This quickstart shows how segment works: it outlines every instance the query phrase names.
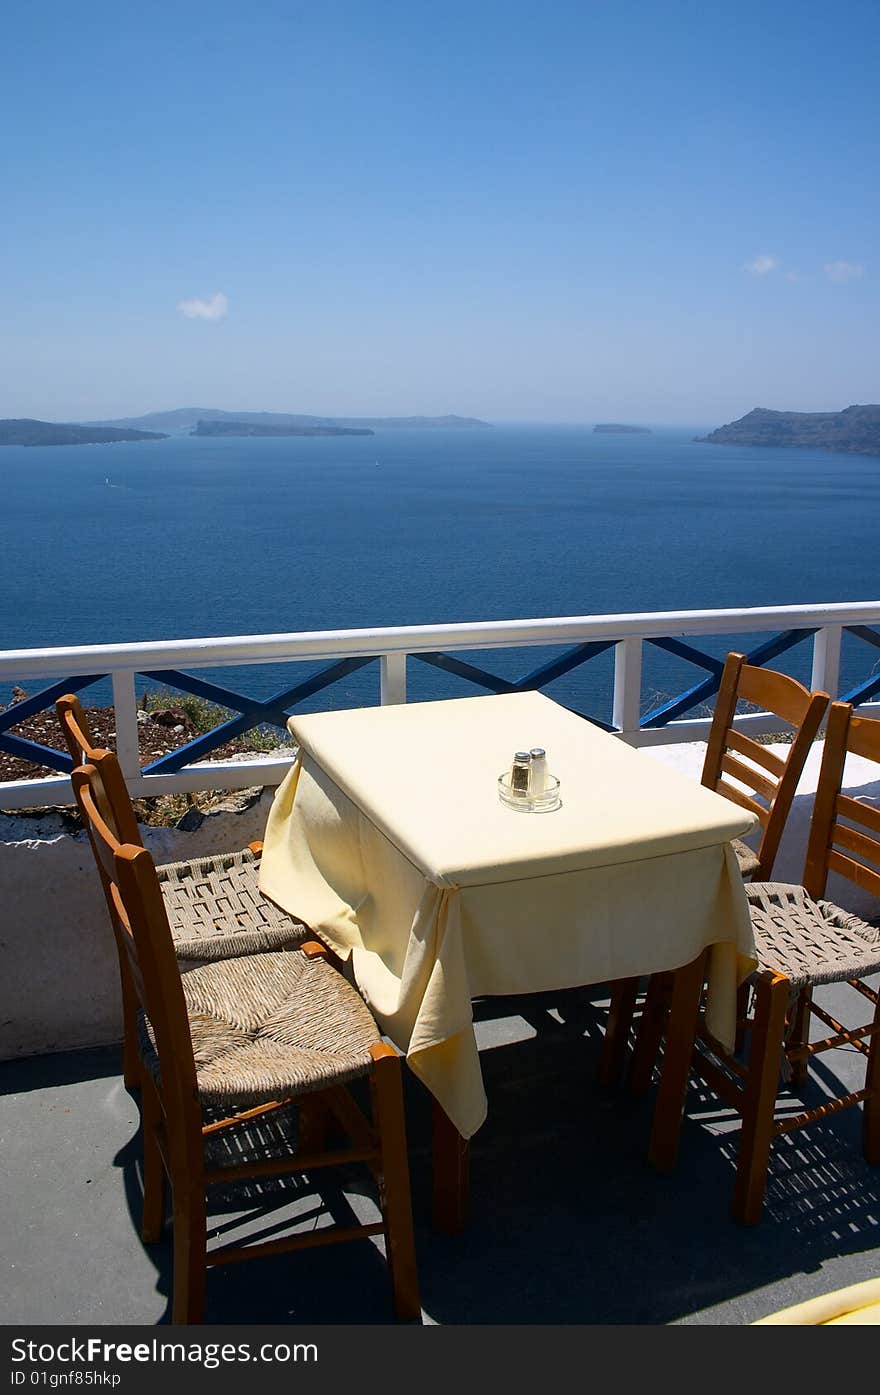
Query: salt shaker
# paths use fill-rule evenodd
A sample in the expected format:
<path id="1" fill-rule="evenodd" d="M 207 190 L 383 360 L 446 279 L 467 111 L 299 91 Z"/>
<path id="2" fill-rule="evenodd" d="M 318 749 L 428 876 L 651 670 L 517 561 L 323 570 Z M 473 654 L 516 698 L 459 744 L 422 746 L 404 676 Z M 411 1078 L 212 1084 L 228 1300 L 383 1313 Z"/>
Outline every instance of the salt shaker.
<path id="1" fill-rule="evenodd" d="M 529 752 L 517 751 L 514 756 L 510 774 L 510 788 L 513 793 L 525 796 L 529 793 L 530 785 L 530 776 L 531 758 Z"/>
<path id="2" fill-rule="evenodd" d="M 529 794 L 538 795 L 545 793 L 547 770 L 546 752 L 543 748 L 535 747 L 530 750 L 529 779 Z"/>

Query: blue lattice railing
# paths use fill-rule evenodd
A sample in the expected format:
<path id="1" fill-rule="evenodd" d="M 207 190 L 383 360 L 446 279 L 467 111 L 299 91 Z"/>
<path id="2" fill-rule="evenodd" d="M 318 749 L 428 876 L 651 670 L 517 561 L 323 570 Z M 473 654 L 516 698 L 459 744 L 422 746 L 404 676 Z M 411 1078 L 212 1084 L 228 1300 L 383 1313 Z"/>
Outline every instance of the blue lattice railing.
<path id="1" fill-rule="evenodd" d="M 842 634 L 872 649 L 880 649 L 879 602 L 811 607 L 655 614 L 391 629 L 106 646 L 76 650 L 31 650 L 0 654 L 0 686 L 67 670 L 71 677 L 53 682 L 0 712 L 0 752 L 57 773 L 52 777 L 0 784 L 0 807 L 50 802 L 51 796 L 67 798 L 67 782 L 57 780 L 71 769 L 67 754 L 12 729 L 51 707 L 61 693 L 85 689 L 108 678 L 112 681 L 118 751 L 133 792 L 226 787 L 281 778 L 285 761 L 218 762 L 205 769 L 195 765 L 256 727 L 284 729 L 289 715 L 352 674 L 379 662 L 381 702 L 406 701 L 407 659 L 485 692 L 510 693 L 541 689 L 567 678 L 611 650 L 615 667 L 612 722 L 586 709 L 578 692 L 599 690 L 601 680 L 566 685 L 562 699 L 581 715 L 637 744 L 694 739 L 705 735 L 710 720 L 704 714 L 689 717 L 716 695 L 724 660 L 693 641 L 723 635 L 727 646 L 737 634 L 767 636 L 748 650 L 749 662 L 761 666 L 812 639 L 812 686 L 838 693 Z M 141 679 L 199 697 L 231 713 L 209 731 L 140 768 L 135 683 Z M 187 671 L 192 666 L 225 671 L 243 664 L 274 663 L 323 660 L 320 670 L 261 699 Z M 642 662 L 645 645 L 699 669 L 703 676 L 643 710 Z M 499 674 L 463 656 L 504 649 L 508 668 L 512 651 L 541 646 L 554 649 L 553 657 L 517 676 Z M 867 674 L 845 686 L 839 696 L 865 708 L 880 692 L 880 659 Z M 748 729 L 771 730 L 763 713 L 740 719 Z"/>
<path id="2" fill-rule="evenodd" d="M 11 705 L 6 711 L 0 712 L 0 751 L 62 773 L 69 773 L 72 768 L 72 762 L 68 754 L 29 739 L 11 733 L 10 728 L 53 706 L 56 700 L 66 693 L 78 693 L 87 687 L 106 678 L 107 674 L 96 674 L 69 678 Z"/>
<path id="3" fill-rule="evenodd" d="M 176 772 L 188 764 L 201 760 L 227 743 L 260 725 L 270 725 L 285 731 L 287 718 L 296 706 L 357 670 L 374 662 L 372 658 L 346 659 L 330 666 L 310 678 L 265 700 L 250 699 L 232 690 L 194 677 L 176 670 L 161 670 L 153 672 L 150 677 L 180 690 L 205 699 L 239 714 L 174 751 L 154 761 L 142 769 L 145 775 Z"/>
<path id="4" fill-rule="evenodd" d="M 513 693 L 540 689 L 562 676 L 574 671 L 615 646 L 613 640 L 578 645 L 547 663 L 531 671 L 520 680 L 510 680 L 444 653 L 415 654 L 413 659 L 461 678 L 494 694 Z M 578 713 L 607 730 L 613 730 L 610 724 L 595 716 L 582 713 Z"/>

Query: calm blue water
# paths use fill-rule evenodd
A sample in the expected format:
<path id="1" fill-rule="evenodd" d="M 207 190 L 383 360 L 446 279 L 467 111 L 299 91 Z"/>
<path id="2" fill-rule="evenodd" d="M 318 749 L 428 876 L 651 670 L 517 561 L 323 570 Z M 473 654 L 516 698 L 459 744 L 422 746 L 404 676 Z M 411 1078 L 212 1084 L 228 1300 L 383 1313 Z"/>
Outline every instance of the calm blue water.
<path id="1" fill-rule="evenodd" d="M 264 632 L 647 610 L 875 599 L 880 589 L 876 567 L 880 517 L 880 460 L 815 451 L 719 447 L 693 443 L 696 428 L 636 436 L 596 436 L 587 428 L 497 428 L 481 431 L 391 431 L 364 438 L 202 439 L 47 449 L 1 448 L 0 648 Z M 549 690 L 566 701 L 588 701 L 597 715 L 608 716 L 610 660 L 603 658 Z M 670 691 L 695 671 L 657 654 L 646 669 L 646 690 Z M 476 691 L 421 665 L 411 665 L 413 696 Z M 236 683 L 262 696 L 295 681 L 288 669 L 255 668 Z M 372 669 L 348 679 L 326 704 L 373 700 L 378 677 Z M 478 659 L 510 676 L 526 672 L 549 655 L 535 651 Z M 855 678 L 869 669 L 873 655 L 852 642 L 844 657 Z"/>

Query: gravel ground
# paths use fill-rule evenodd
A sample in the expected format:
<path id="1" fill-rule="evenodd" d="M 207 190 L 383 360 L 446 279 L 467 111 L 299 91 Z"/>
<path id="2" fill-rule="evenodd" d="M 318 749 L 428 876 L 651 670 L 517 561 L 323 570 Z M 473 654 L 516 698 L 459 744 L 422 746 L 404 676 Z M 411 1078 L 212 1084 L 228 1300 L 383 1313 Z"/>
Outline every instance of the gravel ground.
<path id="1" fill-rule="evenodd" d="M 151 712 L 147 720 L 139 723 L 140 753 L 142 766 L 178 748 L 200 735 L 200 729 L 183 710 L 172 707 Z M 10 729 L 10 733 L 67 753 L 55 712 L 45 711 L 31 717 Z M 40 779 L 54 772 L 48 767 L 0 751 L 0 781 Z M 116 746 L 115 712 L 112 707 L 88 708 L 87 714 L 95 744 L 112 750 Z M 241 753 L 253 750 L 253 740 L 244 735 L 211 752 L 211 759 L 226 759 Z M 278 731 L 278 744 L 282 745 L 283 735 Z"/>

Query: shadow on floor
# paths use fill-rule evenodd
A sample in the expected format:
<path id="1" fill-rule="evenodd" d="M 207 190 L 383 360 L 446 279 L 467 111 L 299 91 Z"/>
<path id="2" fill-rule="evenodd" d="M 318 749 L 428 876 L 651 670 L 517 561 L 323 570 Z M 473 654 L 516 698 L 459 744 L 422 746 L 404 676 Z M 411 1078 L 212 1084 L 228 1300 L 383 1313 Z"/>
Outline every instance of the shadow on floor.
<path id="1" fill-rule="evenodd" d="M 594 1085 L 605 1015 L 598 989 L 547 999 L 475 1005 L 490 1118 L 472 1143 L 472 1224 L 459 1238 L 439 1236 L 430 1229 L 430 1101 L 418 1082 L 407 1073 L 406 1090 L 417 1248 L 426 1320 L 448 1324 L 745 1322 L 800 1299 L 880 1272 L 880 1174 L 861 1157 L 861 1111 L 849 1110 L 776 1145 L 764 1220 L 747 1230 L 729 1218 L 738 1137 L 717 1105 L 692 1090 L 678 1169 L 669 1178 L 655 1174 L 646 1161 L 654 1094 L 637 1101 L 623 1090 L 605 1095 Z M 115 1176 L 109 1177 L 103 1234 L 91 1233 L 90 1201 L 79 1202 L 77 1236 L 53 1247 L 52 1207 L 63 1208 L 71 1185 L 63 1157 L 48 1160 L 40 1182 L 57 1193 L 26 1231 L 40 1248 L 20 1270 L 39 1284 L 41 1255 L 60 1272 L 53 1275 L 54 1321 L 167 1321 L 171 1268 L 170 1236 L 145 1253 L 138 1238 L 141 1192 L 137 1111 L 120 1090 L 116 1106 Z M 206 1319 L 213 1323 L 383 1323 L 392 1320 L 384 1258 L 375 1244 L 369 1242 L 295 1253 L 211 1272 Z M 95 1116 L 118 1067 L 118 1052 L 107 1050 L 7 1064 L 0 1068 L 0 1087 L 26 1122 L 28 1103 L 58 1099 L 73 1118 L 71 1147 L 93 1148 L 94 1158 L 114 1156 Z M 255 1227 L 317 1223 L 316 1196 L 307 1183 L 294 1179 L 258 1188 L 250 1199 Z M 372 1183 L 354 1170 L 322 1198 L 337 1221 L 374 1218 Z M 93 1285 L 107 1272 L 107 1293 L 78 1295 L 79 1245 L 106 1246 L 106 1264 L 93 1255 Z M 214 1232 L 228 1239 L 242 1215 L 220 1194 Z M 16 1297 L 19 1322 L 35 1311 L 25 1287 Z M 140 1318 L 125 1310 L 117 1276 L 132 1269 L 125 1296 Z M 22 1181 L 18 1207 L 40 1204 Z"/>

